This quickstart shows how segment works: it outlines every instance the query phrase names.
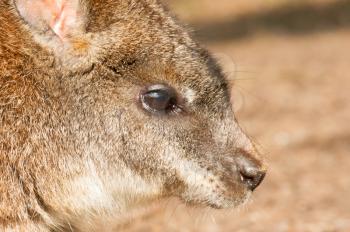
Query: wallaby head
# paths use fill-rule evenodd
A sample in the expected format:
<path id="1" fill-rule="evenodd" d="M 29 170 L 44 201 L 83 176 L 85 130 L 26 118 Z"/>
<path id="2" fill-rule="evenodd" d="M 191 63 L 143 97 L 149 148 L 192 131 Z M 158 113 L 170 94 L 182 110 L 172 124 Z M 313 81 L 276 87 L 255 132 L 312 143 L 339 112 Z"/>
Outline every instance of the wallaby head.
<path id="1" fill-rule="evenodd" d="M 233 207 L 241 204 L 260 183 L 265 175 L 264 166 L 252 143 L 236 123 L 231 106 L 229 86 L 220 69 L 208 52 L 197 45 L 157 0 L 5 0 L 0 3 L 0 222 L 4 228 L 18 228 L 36 231 L 69 226 L 76 229 L 85 219 L 91 227 L 94 221 L 122 213 L 132 208 L 159 198 L 177 196 L 186 203 L 221 208 Z"/>

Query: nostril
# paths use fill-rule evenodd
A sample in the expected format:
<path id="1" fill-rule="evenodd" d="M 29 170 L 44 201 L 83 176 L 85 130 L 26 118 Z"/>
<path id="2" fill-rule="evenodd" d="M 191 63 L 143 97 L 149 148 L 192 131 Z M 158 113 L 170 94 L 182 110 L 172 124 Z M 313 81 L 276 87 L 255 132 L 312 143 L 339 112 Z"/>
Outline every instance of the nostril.
<path id="1" fill-rule="evenodd" d="M 261 161 L 255 159 L 248 154 L 244 153 L 237 156 L 236 159 L 237 170 L 243 184 L 245 184 L 249 190 L 253 191 L 254 190 L 260 185 L 264 178 L 266 174 L 266 172 L 262 167 Z"/>
<path id="2" fill-rule="evenodd" d="M 264 178 L 266 174 L 265 172 L 256 170 L 257 169 L 249 168 L 244 168 L 240 170 L 241 181 L 252 191 L 253 191 L 260 185 Z"/>

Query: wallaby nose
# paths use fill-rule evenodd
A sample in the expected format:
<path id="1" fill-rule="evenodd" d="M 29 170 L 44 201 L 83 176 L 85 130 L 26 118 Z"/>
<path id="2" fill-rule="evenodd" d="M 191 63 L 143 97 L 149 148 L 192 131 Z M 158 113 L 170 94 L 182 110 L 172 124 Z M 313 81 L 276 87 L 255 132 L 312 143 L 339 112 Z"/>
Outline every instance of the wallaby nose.
<path id="1" fill-rule="evenodd" d="M 242 182 L 252 191 L 254 191 L 262 182 L 265 177 L 266 173 L 266 171 L 261 167 L 261 163 L 258 161 L 254 160 L 251 158 L 244 155 L 240 155 L 242 156 L 237 157 L 237 169 L 240 176 Z"/>

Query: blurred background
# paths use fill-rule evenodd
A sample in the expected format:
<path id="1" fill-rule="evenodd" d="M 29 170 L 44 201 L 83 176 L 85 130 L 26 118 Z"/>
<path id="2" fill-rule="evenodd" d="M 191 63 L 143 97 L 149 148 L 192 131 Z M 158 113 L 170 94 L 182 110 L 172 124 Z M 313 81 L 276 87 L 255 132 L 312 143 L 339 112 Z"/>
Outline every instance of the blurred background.
<path id="1" fill-rule="evenodd" d="M 350 0 L 169 0 L 165 0 L 181 21 L 193 29 L 193 35 L 216 56 L 224 68 L 226 75 L 234 82 L 233 99 L 238 119 L 243 127 L 257 142 L 269 165 L 267 179 L 257 191 L 249 204 L 233 211 L 218 211 L 202 209 L 189 209 L 174 200 L 165 202 L 123 227 L 125 231 L 213 232 L 246 231 L 252 232 L 259 231 L 326 231 L 350 231 L 350 28 Z"/>

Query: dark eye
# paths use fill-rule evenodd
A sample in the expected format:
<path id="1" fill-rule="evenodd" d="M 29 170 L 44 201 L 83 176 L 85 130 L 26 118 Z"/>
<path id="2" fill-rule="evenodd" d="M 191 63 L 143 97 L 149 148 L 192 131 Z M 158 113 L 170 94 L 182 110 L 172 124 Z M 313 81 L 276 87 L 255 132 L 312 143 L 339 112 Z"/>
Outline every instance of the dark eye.
<path id="1" fill-rule="evenodd" d="M 166 114 L 175 113 L 179 111 L 180 109 L 178 102 L 177 95 L 174 89 L 170 87 L 165 85 L 160 84 L 158 85 L 153 85 L 141 91 L 140 96 L 140 101 L 142 106 L 145 110 L 154 114 Z"/>

